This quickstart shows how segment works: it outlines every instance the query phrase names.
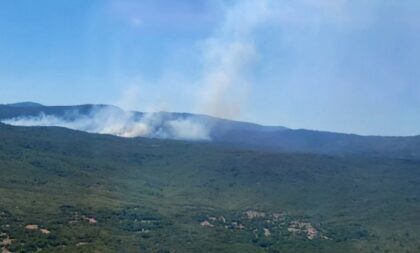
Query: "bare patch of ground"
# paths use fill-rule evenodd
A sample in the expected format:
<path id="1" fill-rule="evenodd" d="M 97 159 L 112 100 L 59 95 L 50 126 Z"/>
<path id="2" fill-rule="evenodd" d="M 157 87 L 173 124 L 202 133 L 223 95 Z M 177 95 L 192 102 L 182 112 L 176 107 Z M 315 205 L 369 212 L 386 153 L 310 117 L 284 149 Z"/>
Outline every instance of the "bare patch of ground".
<path id="1" fill-rule="evenodd" d="M 237 222 L 232 222 L 232 224 L 231 224 L 233 228 L 243 230 L 241 229 L 245 229 L 245 226 L 244 225 Z"/>
<path id="2" fill-rule="evenodd" d="M 201 222 L 200 225 L 203 227 L 214 227 L 214 225 L 210 223 L 210 222 L 206 220 L 206 221 Z"/>
<path id="3" fill-rule="evenodd" d="M 267 215 L 266 214 L 265 212 L 261 212 L 252 210 L 249 210 L 245 212 L 245 216 L 246 215 L 248 219 L 263 218 Z"/>
<path id="4" fill-rule="evenodd" d="M 98 222 L 95 218 L 91 217 L 84 217 L 84 220 L 88 221 L 89 224 L 97 224 Z"/>
<path id="5" fill-rule="evenodd" d="M 43 234 L 47 235 L 51 233 L 48 229 L 40 229 L 40 232 Z"/>
<path id="6" fill-rule="evenodd" d="M 8 249 L 8 247 L 12 244 L 14 240 L 9 238 L 6 234 L 7 238 L 3 239 L 0 243 L 0 246 L 2 246 L 1 251 L 1 253 L 11 253 Z M 2 235 L 4 235 L 3 233 Z"/>
<path id="7" fill-rule="evenodd" d="M 37 230 L 38 230 L 39 226 L 35 224 L 28 224 L 30 225 L 26 225 L 25 228 L 28 230 L 32 230 L 30 231 Z"/>
<path id="8" fill-rule="evenodd" d="M 10 246 L 12 244 L 13 240 L 8 237 L 4 239 L 3 240 L 0 245 L 4 247 Z"/>
<path id="9" fill-rule="evenodd" d="M 310 223 L 297 221 L 292 221 L 289 226 L 288 229 L 289 232 L 294 233 L 301 233 L 306 234 L 307 238 L 311 240 L 315 239 L 317 237 L 318 233 L 318 231 Z"/>
<path id="10" fill-rule="evenodd" d="M 13 253 L 7 249 L 8 248 L 3 247 L 1 253 Z"/>
<path id="11" fill-rule="evenodd" d="M 83 246 L 89 244 L 88 242 L 80 242 L 75 245 L 78 247 Z"/>

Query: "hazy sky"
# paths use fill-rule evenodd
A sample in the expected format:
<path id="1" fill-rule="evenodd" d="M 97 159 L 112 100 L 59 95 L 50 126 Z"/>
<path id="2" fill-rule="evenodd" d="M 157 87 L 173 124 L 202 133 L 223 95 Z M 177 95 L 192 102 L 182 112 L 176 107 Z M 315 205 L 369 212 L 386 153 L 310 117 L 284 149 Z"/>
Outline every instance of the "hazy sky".
<path id="1" fill-rule="evenodd" d="M 0 5 L 0 103 L 23 101 L 34 101 L 50 105 L 92 103 L 113 103 L 128 109 L 147 111 L 159 110 L 197 112 L 272 125 L 365 134 L 398 135 L 420 134 L 420 0 L 243 0 L 135 0 L 59 0 L 1 0 Z"/>

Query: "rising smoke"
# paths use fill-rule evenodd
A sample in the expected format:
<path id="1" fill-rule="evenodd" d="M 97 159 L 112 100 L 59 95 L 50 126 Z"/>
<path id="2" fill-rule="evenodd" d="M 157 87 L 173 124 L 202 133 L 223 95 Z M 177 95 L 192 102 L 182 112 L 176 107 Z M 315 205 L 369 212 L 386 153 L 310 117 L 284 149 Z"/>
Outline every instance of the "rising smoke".
<path id="1" fill-rule="evenodd" d="M 242 112 L 247 100 L 249 87 L 252 86 L 247 77 L 248 68 L 258 59 L 258 50 L 255 40 L 255 32 L 259 26 L 268 20 L 270 16 L 270 0 L 246 0 L 236 2 L 234 5 L 225 7 L 225 15 L 224 20 L 212 36 L 205 40 L 202 44 L 203 57 L 205 69 L 202 77 L 199 81 L 201 87 L 198 96 L 199 101 L 198 103 L 199 111 L 210 115 L 228 118 L 237 118 Z"/>
<path id="2" fill-rule="evenodd" d="M 201 56 L 204 68 L 197 83 L 199 87 L 196 106 L 197 111 L 215 116 L 230 118 L 236 118 L 241 112 L 247 99 L 247 86 L 250 85 L 246 77 L 247 68 L 258 58 L 258 52 L 254 38 L 255 30 L 270 17 L 270 6 L 271 0 L 243 0 L 231 5 L 224 6 L 224 19 L 211 36 L 201 42 Z M 123 111 L 112 107 L 97 107 L 89 113 L 70 112 L 65 115 L 50 115 L 42 113 L 38 116 L 22 117 L 4 120 L 3 123 L 22 126 L 57 126 L 94 133 L 109 134 L 125 137 L 143 137 L 164 138 L 184 140 L 211 140 L 210 136 L 212 125 L 198 118 L 190 117 L 169 118 L 160 113 L 150 113 L 139 115 L 135 113 Z M 136 102 L 139 91 L 138 86 L 125 91 L 122 101 L 117 104 L 129 109 Z"/>
<path id="3" fill-rule="evenodd" d="M 94 107 L 89 113 L 82 114 L 77 111 L 66 112 L 64 115 L 54 115 L 42 113 L 37 116 L 30 116 L 18 117 L 1 121 L 6 124 L 18 126 L 54 126 L 61 127 L 93 133 L 108 134 L 124 137 L 145 137 L 184 140 L 206 141 L 210 140 L 210 129 L 203 121 L 190 117 L 168 117 L 161 113 L 147 113 L 143 114 L 123 111 L 117 108 L 109 106 Z"/>

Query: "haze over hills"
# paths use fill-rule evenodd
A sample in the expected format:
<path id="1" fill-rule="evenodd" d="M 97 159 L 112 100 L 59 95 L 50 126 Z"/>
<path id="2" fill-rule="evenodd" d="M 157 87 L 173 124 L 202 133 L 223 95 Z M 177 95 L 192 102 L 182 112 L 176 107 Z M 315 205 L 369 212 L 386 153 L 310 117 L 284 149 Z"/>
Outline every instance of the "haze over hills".
<path id="1" fill-rule="evenodd" d="M 110 134 L 126 137 L 144 137 L 198 141 L 211 141 L 217 143 L 229 144 L 237 147 L 278 151 L 312 153 L 339 155 L 356 155 L 383 156 L 399 158 L 420 158 L 420 136 L 403 137 L 365 136 L 300 129 L 296 130 L 280 126 L 266 126 L 250 123 L 217 118 L 204 115 L 185 113 L 157 112 L 158 113 L 128 112 L 114 106 L 106 105 L 47 106 L 31 102 L 25 102 L 16 104 L 0 105 L 0 120 L 6 124 L 26 126 L 59 126 L 88 132 Z"/>

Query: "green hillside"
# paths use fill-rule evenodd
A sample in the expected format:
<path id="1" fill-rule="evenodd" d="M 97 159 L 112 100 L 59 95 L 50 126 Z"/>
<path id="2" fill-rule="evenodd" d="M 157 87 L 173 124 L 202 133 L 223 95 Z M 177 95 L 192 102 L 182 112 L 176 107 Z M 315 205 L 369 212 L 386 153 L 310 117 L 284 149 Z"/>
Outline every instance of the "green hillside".
<path id="1" fill-rule="evenodd" d="M 213 143 L 235 146 L 239 149 L 253 149 L 280 152 L 307 153 L 339 156 L 344 155 L 352 155 L 374 157 L 416 159 L 420 159 L 420 136 L 368 136 L 301 129 L 291 129 L 279 126 L 266 126 L 245 122 L 235 121 L 197 114 L 164 112 L 153 113 L 135 112 L 128 112 L 111 105 L 97 105 L 91 104 L 71 106 L 45 106 L 31 102 L 25 102 L 8 105 L 0 105 L 0 122 L 20 126 L 60 126 L 92 133 L 104 132 L 102 127 L 113 122 L 119 122 L 129 128 L 147 115 L 153 119 L 146 119 L 147 124 L 150 129 L 150 133 L 142 137 L 173 139 L 183 139 L 176 136 L 173 130 L 167 125 L 168 121 L 176 120 L 190 120 L 208 131 L 208 136 Z M 131 118 L 118 118 L 125 114 L 130 114 Z M 118 130 L 113 133 L 118 135 Z"/>
<path id="2" fill-rule="evenodd" d="M 126 139 L 110 136 L 89 134 L 58 128 L 33 128 L 13 127 L 0 124 L 0 241 L 4 252 L 178 252 L 184 253 L 211 252 L 267 252 L 271 253 L 322 252 L 420 252 L 420 160 L 371 158 L 354 156 L 342 157 L 306 154 L 276 153 L 240 150 L 218 144 L 169 141 L 138 138 Z"/>

